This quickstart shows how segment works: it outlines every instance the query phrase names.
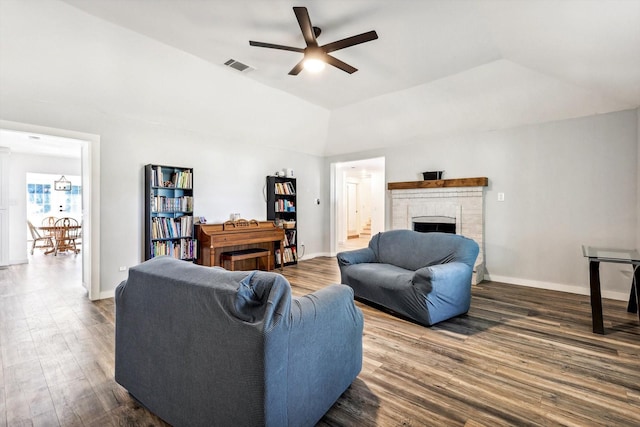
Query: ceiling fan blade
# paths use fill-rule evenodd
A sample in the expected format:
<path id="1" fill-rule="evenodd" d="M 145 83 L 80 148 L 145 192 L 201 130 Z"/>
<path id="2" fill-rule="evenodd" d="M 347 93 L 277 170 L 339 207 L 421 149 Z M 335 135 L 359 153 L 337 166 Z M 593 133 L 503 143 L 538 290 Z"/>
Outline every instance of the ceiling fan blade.
<path id="1" fill-rule="evenodd" d="M 299 74 L 304 67 L 304 60 L 306 59 L 304 59 L 302 60 L 294 66 L 294 68 L 287 74 L 295 76 Z"/>
<path id="2" fill-rule="evenodd" d="M 350 65 L 334 57 L 326 54 L 324 60 L 329 64 L 346 72 L 350 74 L 352 74 L 358 70 Z"/>
<path id="3" fill-rule="evenodd" d="M 342 49 L 377 39 L 378 37 L 376 31 L 370 31 L 354 36 L 350 37 L 327 44 L 320 47 L 327 53 L 329 53 L 337 50 Z"/>
<path id="4" fill-rule="evenodd" d="M 293 9 L 297 19 L 307 46 L 311 46 L 315 47 L 319 45 L 317 45 L 316 37 L 310 19 L 308 12 L 306 7 L 293 7 Z"/>
<path id="5" fill-rule="evenodd" d="M 284 50 L 297 52 L 302 53 L 304 52 L 304 49 L 295 47 L 281 45 L 261 42 L 253 41 L 249 41 L 249 44 L 252 46 L 268 48 Z"/>

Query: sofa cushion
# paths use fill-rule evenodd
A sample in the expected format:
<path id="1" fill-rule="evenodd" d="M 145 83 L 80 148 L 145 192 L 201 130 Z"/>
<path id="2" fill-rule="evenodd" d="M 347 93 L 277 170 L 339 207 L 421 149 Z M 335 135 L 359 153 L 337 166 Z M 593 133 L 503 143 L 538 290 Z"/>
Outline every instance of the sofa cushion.
<path id="1" fill-rule="evenodd" d="M 354 289 L 356 295 L 363 298 L 370 299 L 379 294 L 381 290 L 401 291 L 411 287 L 413 282 L 414 272 L 393 265 L 380 263 L 364 263 L 352 265 L 346 272 L 349 285 Z"/>
<path id="2" fill-rule="evenodd" d="M 389 264 L 413 271 L 428 266 L 456 261 L 462 262 L 473 268 L 478 252 L 471 250 L 473 246 L 468 244 L 468 239 L 462 236 L 446 233 L 420 233 L 410 230 L 391 230 L 383 233 L 379 233 L 372 237 L 369 246 L 376 255 L 378 262 Z"/>

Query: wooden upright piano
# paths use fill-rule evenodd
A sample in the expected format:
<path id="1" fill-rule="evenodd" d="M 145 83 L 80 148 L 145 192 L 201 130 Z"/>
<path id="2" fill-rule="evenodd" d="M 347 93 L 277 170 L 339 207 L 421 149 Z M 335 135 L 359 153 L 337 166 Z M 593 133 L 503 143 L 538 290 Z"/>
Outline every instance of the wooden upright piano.
<path id="1" fill-rule="evenodd" d="M 222 224 L 196 224 L 196 234 L 199 246 L 197 263 L 206 266 L 221 266 L 220 255 L 223 252 L 235 251 L 253 248 L 260 248 L 273 251 L 274 243 L 279 245 L 280 251 L 279 265 L 282 271 L 283 263 L 282 257 L 284 250 L 283 242 L 284 238 L 284 230 L 276 225 L 271 221 L 261 221 L 240 219 L 235 221 L 228 221 Z"/>

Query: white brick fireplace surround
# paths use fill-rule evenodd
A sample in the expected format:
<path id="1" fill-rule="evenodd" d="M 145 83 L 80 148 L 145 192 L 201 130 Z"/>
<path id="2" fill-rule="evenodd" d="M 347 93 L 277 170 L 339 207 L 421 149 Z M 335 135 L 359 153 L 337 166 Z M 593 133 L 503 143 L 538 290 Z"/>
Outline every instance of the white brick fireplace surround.
<path id="1" fill-rule="evenodd" d="M 391 229 L 413 229 L 413 223 L 416 218 L 427 217 L 442 217 L 455 218 L 456 233 L 472 239 L 478 243 L 480 250 L 474 269 L 472 284 L 478 284 L 483 280 L 485 271 L 484 252 L 484 191 L 489 182 L 487 177 L 473 178 L 388 183 L 388 189 L 391 193 L 391 206 L 392 212 Z"/>

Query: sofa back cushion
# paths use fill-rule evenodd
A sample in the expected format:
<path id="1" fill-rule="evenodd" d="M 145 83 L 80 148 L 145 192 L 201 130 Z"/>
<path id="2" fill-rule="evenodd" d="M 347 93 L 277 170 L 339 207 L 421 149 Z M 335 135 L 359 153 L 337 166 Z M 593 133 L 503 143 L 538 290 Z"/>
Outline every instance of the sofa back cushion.
<path id="1" fill-rule="evenodd" d="M 473 269 L 479 250 L 477 243 L 473 240 L 460 235 L 445 233 L 423 233 L 410 230 L 393 230 L 379 233 L 372 237 L 368 247 L 376 254 L 377 262 L 390 264 L 414 271 L 427 266 L 452 262 L 461 262 Z"/>

